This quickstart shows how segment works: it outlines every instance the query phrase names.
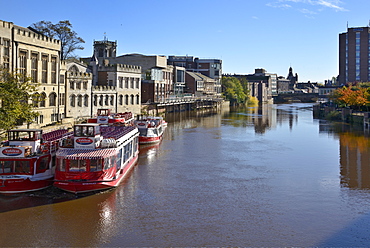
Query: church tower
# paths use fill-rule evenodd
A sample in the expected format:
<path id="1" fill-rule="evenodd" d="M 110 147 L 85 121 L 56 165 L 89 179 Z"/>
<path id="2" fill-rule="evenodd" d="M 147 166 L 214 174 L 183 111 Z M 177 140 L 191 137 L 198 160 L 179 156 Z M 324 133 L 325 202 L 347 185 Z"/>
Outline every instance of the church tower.
<path id="1" fill-rule="evenodd" d="M 104 61 L 110 58 L 115 58 L 116 56 L 117 41 L 108 41 L 106 38 L 102 41 L 94 41 L 94 56 L 96 56 L 99 65 L 105 64 L 106 62 Z"/>

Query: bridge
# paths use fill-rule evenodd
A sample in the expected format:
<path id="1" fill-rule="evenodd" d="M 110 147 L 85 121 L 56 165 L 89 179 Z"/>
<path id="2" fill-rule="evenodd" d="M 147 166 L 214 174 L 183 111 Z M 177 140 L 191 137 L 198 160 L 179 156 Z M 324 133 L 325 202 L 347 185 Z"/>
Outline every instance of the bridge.
<path id="1" fill-rule="evenodd" d="M 152 114 L 157 114 L 161 112 L 175 112 L 188 111 L 204 109 L 210 109 L 219 108 L 224 101 L 224 99 L 220 97 L 214 96 L 203 96 L 197 97 L 193 96 L 189 97 L 185 96 L 183 97 L 173 97 L 165 99 L 161 101 L 142 104 L 143 108 L 147 109 L 148 113 L 152 112 Z"/>

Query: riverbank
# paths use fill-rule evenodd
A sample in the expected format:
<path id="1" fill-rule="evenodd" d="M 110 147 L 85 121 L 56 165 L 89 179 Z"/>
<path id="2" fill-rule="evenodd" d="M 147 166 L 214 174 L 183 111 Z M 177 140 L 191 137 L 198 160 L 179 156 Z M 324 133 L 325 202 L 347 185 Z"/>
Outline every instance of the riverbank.
<path id="1" fill-rule="evenodd" d="M 348 108 L 339 108 L 333 105 L 327 104 L 328 103 L 324 103 L 322 104 L 318 104 L 313 106 L 313 114 L 314 118 L 320 119 L 324 119 L 336 121 L 340 121 L 355 125 L 363 126 L 364 130 L 368 130 L 369 132 L 370 126 L 370 112 L 356 111 L 352 109 Z"/>

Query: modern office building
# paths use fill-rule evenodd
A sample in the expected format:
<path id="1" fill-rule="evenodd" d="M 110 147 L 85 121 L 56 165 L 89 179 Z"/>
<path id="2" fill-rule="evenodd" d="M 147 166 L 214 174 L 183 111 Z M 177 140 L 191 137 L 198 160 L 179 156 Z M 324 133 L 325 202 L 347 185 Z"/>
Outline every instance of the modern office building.
<path id="1" fill-rule="evenodd" d="M 347 32 L 339 34 L 339 85 L 345 84 L 349 82 L 366 82 L 370 81 L 370 27 L 358 27 L 348 28 L 347 26 Z"/>

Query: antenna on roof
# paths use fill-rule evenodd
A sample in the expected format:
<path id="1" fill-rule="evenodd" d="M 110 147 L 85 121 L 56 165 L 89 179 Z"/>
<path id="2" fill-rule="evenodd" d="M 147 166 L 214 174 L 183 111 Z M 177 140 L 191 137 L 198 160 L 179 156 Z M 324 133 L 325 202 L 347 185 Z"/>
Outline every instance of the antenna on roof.
<path id="1" fill-rule="evenodd" d="M 104 32 L 104 41 L 107 41 L 106 32 Z"/>
<path id="2" fill-rule="evenodd" d="M 347 22 L 347 30 L 348 28 L 348 20 Z"/>

